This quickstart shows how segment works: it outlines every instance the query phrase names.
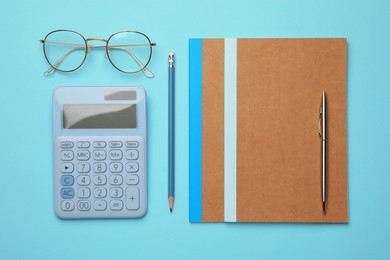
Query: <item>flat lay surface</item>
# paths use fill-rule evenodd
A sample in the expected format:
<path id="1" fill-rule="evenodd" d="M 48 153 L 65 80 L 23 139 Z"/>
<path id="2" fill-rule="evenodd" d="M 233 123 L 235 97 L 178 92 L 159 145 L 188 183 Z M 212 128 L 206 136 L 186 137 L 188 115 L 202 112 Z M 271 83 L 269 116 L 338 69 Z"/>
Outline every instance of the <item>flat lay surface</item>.
<path id="1" fill-rule="evenodd" d="M 386 259 L 390 257 L 387 247 L 390 236 L 389 184 L 390 180 L 389 154 L 390 66 L 389 1 L 281 1 L 153 1 L 42 1 L 34 2 L 23 0 L 0 3 L 0 51 L 1 84 L 0 107 L 2 148 L 0 154 L 0 259 L 266 259 Z M 189 224 L 188 126 L 188 38 L 347 38 L 347 117 L 348 169 L 348 224 L 294 224 L 270 223 L 240 224 L 217 223 Z M 52 90 L 59 85 L 111 85 L 135 84 L 144 86 L 147 94 L 147 134 L 148 210 L 146 216 L 140 219 L 77 220 L 62 220 L 56 217 L 54 210 L 52 122 Z M 149 79 L 142 73 L 130 75 L 119 72 L 105 55 L 104 48 L 91 48 L 88 57 L 80 68 L 73 72 L 55 72 L 48 78 L 42 75 L 49 67 L 43 53 L 41 40 L 50 32 L 57 29 L 75 30 L 87 38 L 108 39 L 113 33 L 125 30 L 134 30 L 144 33 L 155 44 L 148 68 L 155 76 Z M 172 213 L 168 210 L 168 51 L 175 51 L 175 201 Z M 89 41 L 88 44 L 105 45 L 102 41 Z"/>

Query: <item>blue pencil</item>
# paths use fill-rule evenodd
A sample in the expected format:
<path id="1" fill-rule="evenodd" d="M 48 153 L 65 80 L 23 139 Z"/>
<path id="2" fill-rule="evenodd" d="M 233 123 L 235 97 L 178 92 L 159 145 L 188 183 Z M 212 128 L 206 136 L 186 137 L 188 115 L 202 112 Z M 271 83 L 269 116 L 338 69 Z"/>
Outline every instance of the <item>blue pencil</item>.
<path id="1" fill-rule="evenodd" d="M 174 188 L 175 184 L 174 171 L 174 148 L 175 144 L 174 139 L 174 127 L 175 123 L 174 116 L 174 105 L 175 101 L 174 96 L 174 57 L 174 53 L 169 51 L 168 60 L 169 65 L 168 72 L 169 96 L 169 133 L 168 140 L 169 144 L 168 161 L 168 197 L 170 212 L 172 212 L 174 201 Z"/>

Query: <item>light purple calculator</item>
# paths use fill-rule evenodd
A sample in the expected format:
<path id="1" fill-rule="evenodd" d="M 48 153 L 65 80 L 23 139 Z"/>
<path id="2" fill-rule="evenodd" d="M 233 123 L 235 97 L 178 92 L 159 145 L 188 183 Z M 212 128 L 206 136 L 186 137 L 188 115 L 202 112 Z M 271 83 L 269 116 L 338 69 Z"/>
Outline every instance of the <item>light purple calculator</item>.
<path id="1" fill-rule="evenodd" d="M 54 199 L 56 215 L 63 219 L 103 218 L 139 218 L 145 216 L 147 209 L 146 128 L 146 95 L 144 87 L 128 85 L 126 86 L 64 86 L 56 88 L 53 93 L 53 123 L 54 167 Z"/>

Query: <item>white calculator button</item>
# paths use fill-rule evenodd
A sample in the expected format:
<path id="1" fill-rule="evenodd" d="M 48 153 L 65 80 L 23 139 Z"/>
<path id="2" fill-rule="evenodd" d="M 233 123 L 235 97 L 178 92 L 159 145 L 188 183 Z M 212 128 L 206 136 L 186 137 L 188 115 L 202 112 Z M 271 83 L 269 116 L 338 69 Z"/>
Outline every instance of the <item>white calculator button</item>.
<path id="1" fill-rule="evenodd" d="M 123 182 L 123 177 L 120 175 L 111 175 L 109 179 L 110 180 L 110 184 L 113 185 L 121 185 Z"/>
<path id="2" fill-rule="evenodd" d="M 74 208 L 74 202 L 69 200 L 63 200 L 61 203 L 61 209 L 65 211 L 72 211 Z"/>
<path id="3" fill-rule="evenodd" d="M 134 149 L 130 149 L 128 150 L 127 150 L 125 154 L 126 158 L 126 159 L 130 160 L 134 160 L 138 159 L 139 155 L 138 151 Z"/>
<path id="4" fill-rule="evenodd" d="M 85 200 L 81 200 L 77 202 L 77 208 L 81 211 L 86 211 L 90 210 L 91 206 L 91 205 L 90 201 Z"/>
<path id="5" fill-rule="evenodd" d="M 117 173 L 122 172 L 123 168 L 123 167 L 122 163 L 111 163 L 109 167 L 110 168 L 110 172 Z"/>
<path id="6" fill-rule="evenodd" d="M 138 172 L 139 168 L 139 167 L 138 163 L 134 162 L 129 162 L 131 163 L 126 163 L 126 171 L 132 173 Z"/>
<path id="7" fill-rule="evenodd" d="M 114 198 L 118 198 L 122 197 L 123 193 L 123 192 L 122 188 L 116 187 L 115 188 L 111 188 L 110 191 L 110 197 Z"/>
<path id="8" fill-rule="evenodd" d="M 76 144 L 78 148 L 88 148 L 90 145 L 90 143 L 86 141 L 78 141 L 80 142 L 76 142 L 78 143 Z"/>
<path id="9" fill-rule="evenodd" d="M 106 143 L 103 141 L 96 141 L 93 143 L 93 147 L 96 148 L 102 148 L 106 147 Z"/>
<path id="10" fill-rule="evenodd" d="M 110 148 L 118 148 L 122 147 L 122 142 L 118 141 L 111 141 L 109 144 Z"/>
<path id="11" fill-rule="evenodd" d="M 64 149 L 69 148 L 73 148 L 73 144 L 74 146 L 73 142 L 69 141 L 63 141 L 60 143 L 60 147 Z"/>
<path id="12" fill-rule="evenodd" d="M 107 180 L 106 176 L 102 175 L 96 175 L 93 177 L 93 181 L 94 185 L 100 186 L 101 185 L 105 185 L 107 181 Z"/>
<path id="13" fill-rule="evenodd" d="M 72 173 L 74 170 L 74 166 L 73 164 L 69 162 L 64 162 L 66 163 L 62 163 L 61 166 L 61 172 L 64 173 Z"/>
<path id="14" fill-rule="evenodd" d="M 89 160 L 90 156 L 90 152 L 87 150 L 79 150 L 81 151 L 77 151 L 76 156 L 78 160 L 84 161 Z"/>
<path id="15" fill-rule="evenodd" d="M 88 173 L 90 170 L 90 164 L 88 163 L 78 163 L 77 166 L 77 171 L 80 173 Z"/>
<path id="16" fill-rule="evenodd" d="M 94 163 L 93 168 L 94 168 L 94 172 L 97 173 L 102 173 L 106 171 L 106 164 L 104 163 Z"/>
<path id="17" fill-rule="evenodd" d="M 85 175 L 81 175 L 77 177 L 77 184 L 81 186 L 85 186 L 89 185 L 91 180 L 89 176 Z"/>
<path id="18" fill-rule="evenodd" d="M 137 141 L 127 141 L 126 143 L 126 147 L 129 148 L 137 148 L 139 144 Z"/>
<path id="19" fill-rule="evenodd" d="M 67 150 L 63 150 L 65 151 L 61 151 L 60 156 L 61 160 L 66 161 L 68 161 L 73 160 L 74 156 L 73 151 Z"/>
<path id="20" fill-rule="evenodd" d="M 114 150 L 110 150 L 109 155 L 110 159 L 113 160 L 121 160 L 123 155 L 121 150 L 116 149 Z"/>
<path id="21" fill-rule="evenodd" d="M 139 182 L 139 177 L 136 175 L 134 174 L 130 174 L 125 177 L 126 184 L 131 185 L 137 185 Z"/>
<path id="22" fill-rule="evenodd" d="M 137 210 L 139 207 L 139 189 L 135 187 L 130 187 L 126 189 L 126 208 L 130 210 Z"/>
<path id="23" fill-rule="evenodd" d="M 80 198 L 89 198 L 91 193 L 90 189 L 88 188 L 79 188 L 77 191 L 77 196 Z"/>
<path id="24" fill-rule="evenodd" d="M 97 150 L 93 151 L 93 159 L 96 160 L 105 160 L 106 158 L 106 151 L 102 150 Z"/>
<path id="25" fill-rule="evenodd" d="M 98 211 L 102 211 L 106 209 L 107 207 L 107 202 L 103 200 L 97 200 L 95 201 L 94 202 L 94 209 Z"/>
<path id="26" fill-rule="evenodd" d="M 110 203 L 110 209 L 113 210 L 121 210 L 123 207 L 123 202 L 120 200 L 111 200 Z"/>
<path id="27" fill-rule="evenodd" d="M 97 198 L 102 198 L 106 197 L 107 193 L 107 190 L 106 189 L 102 187 L 97 187 L 99 188 L 95 188 L 93 194 L 94 192 L 94 197 Z"/>

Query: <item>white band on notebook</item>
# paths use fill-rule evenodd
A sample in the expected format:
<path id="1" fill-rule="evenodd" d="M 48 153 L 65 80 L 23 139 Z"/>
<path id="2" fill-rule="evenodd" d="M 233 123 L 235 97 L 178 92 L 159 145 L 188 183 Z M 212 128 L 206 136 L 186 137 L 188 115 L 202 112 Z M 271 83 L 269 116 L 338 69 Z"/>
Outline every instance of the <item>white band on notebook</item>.
<path id="1" fill-rule="evenodd" d="M 237 93 L 237 38 L 224 39 L 224 222 L 236 222 L 236 128 L 237 130 L 236 119 Z"/>

